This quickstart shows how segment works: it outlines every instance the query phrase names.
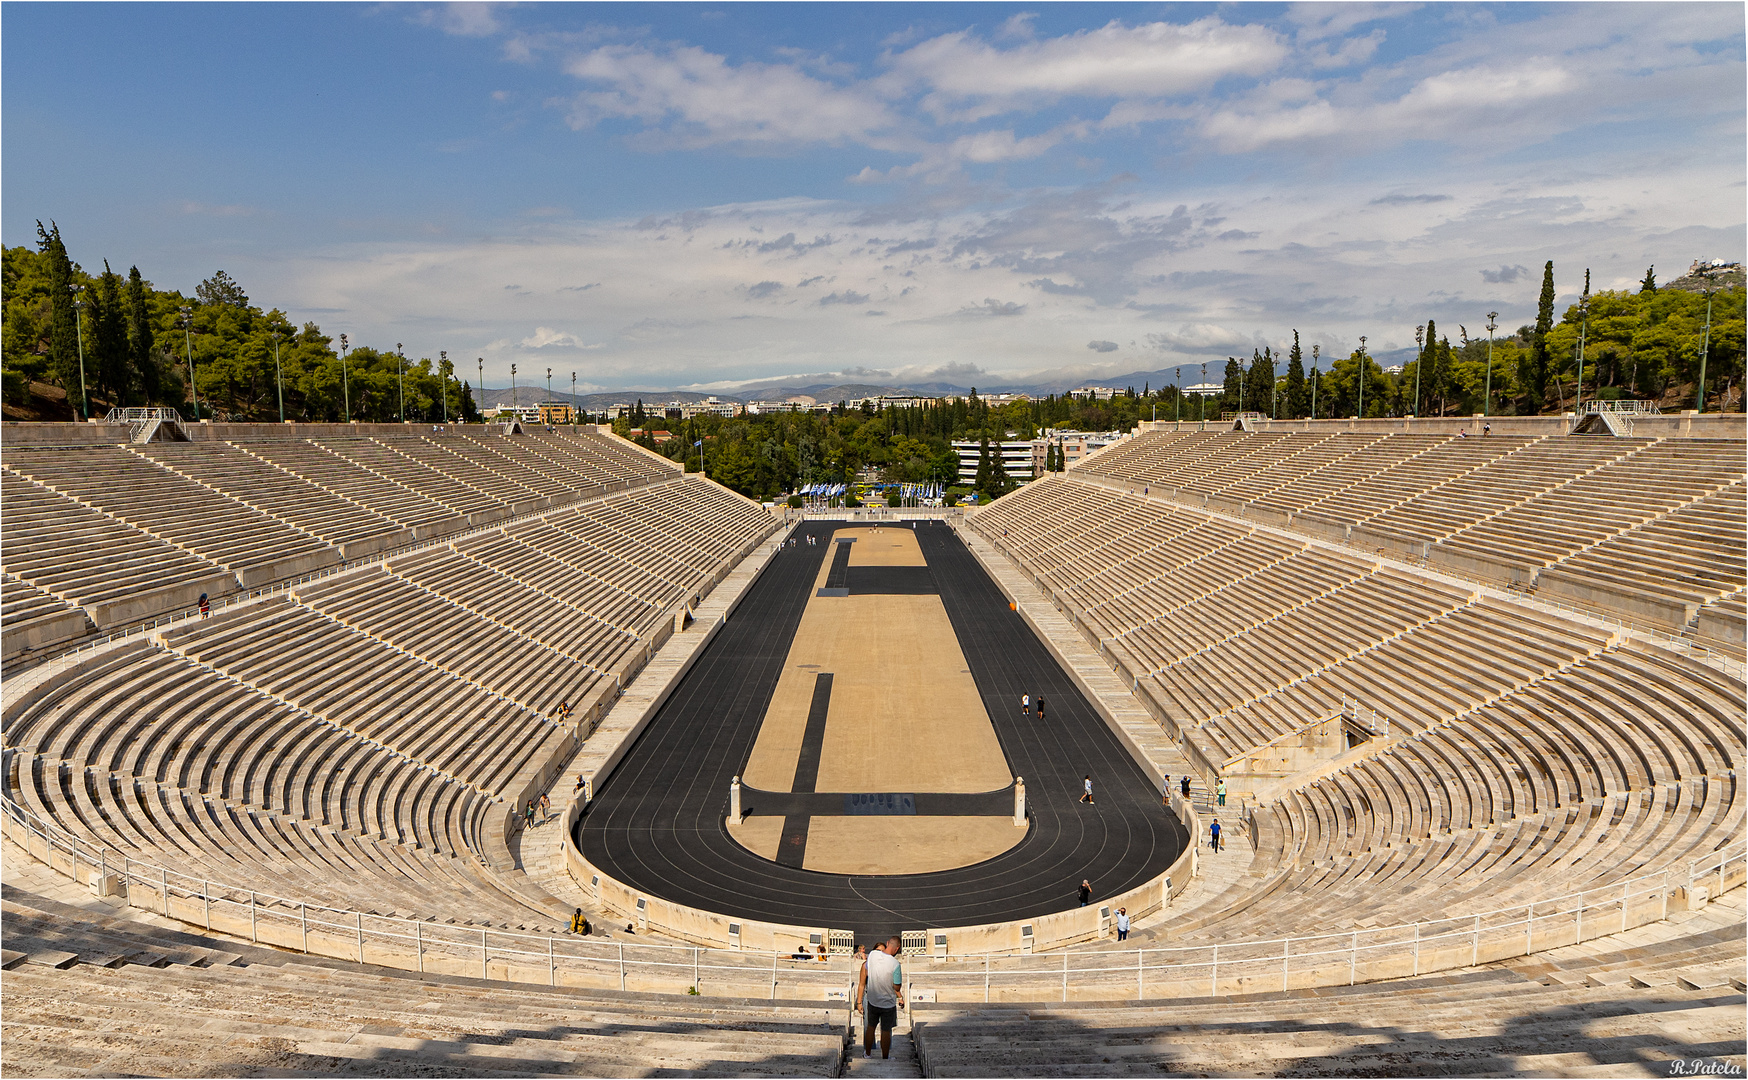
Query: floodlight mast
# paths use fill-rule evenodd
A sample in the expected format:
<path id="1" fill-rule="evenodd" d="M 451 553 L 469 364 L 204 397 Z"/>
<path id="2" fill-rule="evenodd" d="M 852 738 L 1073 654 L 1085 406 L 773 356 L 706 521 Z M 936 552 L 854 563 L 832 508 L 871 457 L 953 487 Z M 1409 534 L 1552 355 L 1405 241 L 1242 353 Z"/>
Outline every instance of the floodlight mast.
<path id="1" fill-rule="evenodd" d="M 1489 332 L 1488 347 L 1488 360 L 1486 372 L 1484 395 L 1484 419 L 1490 415 L 1490 390 L 1491 368 L 1493 357 L 1493 348 L 1494 334 L 1498 312 L 1488 312 L 1488 321 L 1487 328 Z"/>
<path id="2" fill-rule="evenodd" d="M 80 296 L 84 286 L 73 284 L 68 287 L 74 296 L 73 305 L 75 310 L 76 330 L 80 374 L 81 406 L 86 421 L 90 421 L 90 414 L 83 357 L 82 338 L 82 313 L 85 303 Z"/>

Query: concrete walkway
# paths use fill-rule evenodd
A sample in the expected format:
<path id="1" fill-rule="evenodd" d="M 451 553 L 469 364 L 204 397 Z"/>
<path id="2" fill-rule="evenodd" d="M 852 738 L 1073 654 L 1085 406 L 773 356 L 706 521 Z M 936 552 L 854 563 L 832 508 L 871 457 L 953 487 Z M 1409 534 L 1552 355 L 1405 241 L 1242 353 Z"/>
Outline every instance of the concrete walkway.
<path id="1" fill-rule="evenodd" d="M 877 1030 L 872 1056 L 864 1056 L 862 1020 L 858 1018 L 854 1037 L 847 1050 L 847 1058 L 843 1076 L 909 1078 L 924 1076 L 913 1039 L 909 1011 L 901 1008 L 892 1035 L 890 1058 L 882 1058 Z"/>

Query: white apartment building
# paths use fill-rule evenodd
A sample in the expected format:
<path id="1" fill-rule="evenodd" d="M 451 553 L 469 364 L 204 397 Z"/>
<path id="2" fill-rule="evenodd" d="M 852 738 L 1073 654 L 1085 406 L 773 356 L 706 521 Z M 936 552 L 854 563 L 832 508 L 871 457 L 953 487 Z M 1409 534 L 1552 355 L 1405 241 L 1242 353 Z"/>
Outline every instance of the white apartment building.
<path id="1" fill-rule="evenodd" d="M 1004 468 L 1010 480 L 1017 482 L 1030 481 L 1035 475 L 1033 464 L 1033 440 L 993 442 L 989 444 L 992 455 L 999 453 Z M 973 441 L 957 441 L 952 444 L 958 455 L 959 461 L 958 483 L 971 484 L 976 482 L 979 460 L 980 442 Z"/>

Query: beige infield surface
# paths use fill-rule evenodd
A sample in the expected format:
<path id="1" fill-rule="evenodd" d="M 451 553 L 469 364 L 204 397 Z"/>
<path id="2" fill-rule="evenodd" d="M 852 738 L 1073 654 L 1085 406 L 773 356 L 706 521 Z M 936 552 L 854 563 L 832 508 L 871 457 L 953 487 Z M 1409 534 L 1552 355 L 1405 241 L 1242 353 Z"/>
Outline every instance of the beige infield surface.
<path id="1" fill-rule="evenodd" d="M 849 566 L 926 566 L 926 562 L 910 527 L 844 527 L 820 542 L 828 547 L 742 779 L 750 787 L 771 791 L 792 791 L 817 675 L 828 671 L 833 677 L 815 790 L 821 792 L 982 792 L 1003 789 L 1014 781 L 942 602 L 937 595 L 885 594 L 818 597 L 830 569 L 833 541 L 853 537 Z M 981 862 L 1016 845 L 1026 833 L 1008 818 L 880 816 L 810 818 L 804 868 L 834 873 L 885 874 L 928 872 Z M 780 817 L 752 817 L 730 831 L 737 841 L 766 859 L 775 856 L 784 820 Z"/>

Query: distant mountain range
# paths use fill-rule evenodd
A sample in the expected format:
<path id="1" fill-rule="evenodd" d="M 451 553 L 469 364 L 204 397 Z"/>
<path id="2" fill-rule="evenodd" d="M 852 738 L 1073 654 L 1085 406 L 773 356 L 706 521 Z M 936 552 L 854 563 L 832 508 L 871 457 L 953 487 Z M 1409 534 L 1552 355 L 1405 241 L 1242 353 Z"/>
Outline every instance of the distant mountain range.
<path id="1" fill-rule="evenodd" d="M 647 407 L 674 402 L 698 402 L 712 396 L 724 401 L 783 401 L 793 398 L 810 398 L 815 402 L 832 403 L 874 396 L 964 397 L 971 393 L 973 386 L 934 381 L 904 384 L 751 382 L 713 393 L 668 389 L 638 389 L 584 394 L 554 393 L 550 400 L 569 402 L 586 411 L 600 412 L 620 403 L 632 404 L 641 399 Z M 992 382 L 975 386 L 977 393 L 1024 393 L 1036 397 L 1060 395 L 1085 384 L 1141 392 L 1175 383 L 1180 369 L 1173 367 L 1097 378 L 1059 379 L 1030 382 Z M 509 388 L 491 388 L 475 394 L 485 407 L 512 403 Z M 515 394 L 516 402 L 526 406 L 549 399 L 539 385 L 519 387 Z M 1202 382 L 1202 364 L 1186 364 L 1181 368 L 1186 386 Z M 1396 354 L 1374 354 L 1373 359 L 1383 365 L 1414 358 L 1412 347 Z M 1223 380 L 1224 360 L 1207 364 L 1207 380 L 1217 382 Z"/>

